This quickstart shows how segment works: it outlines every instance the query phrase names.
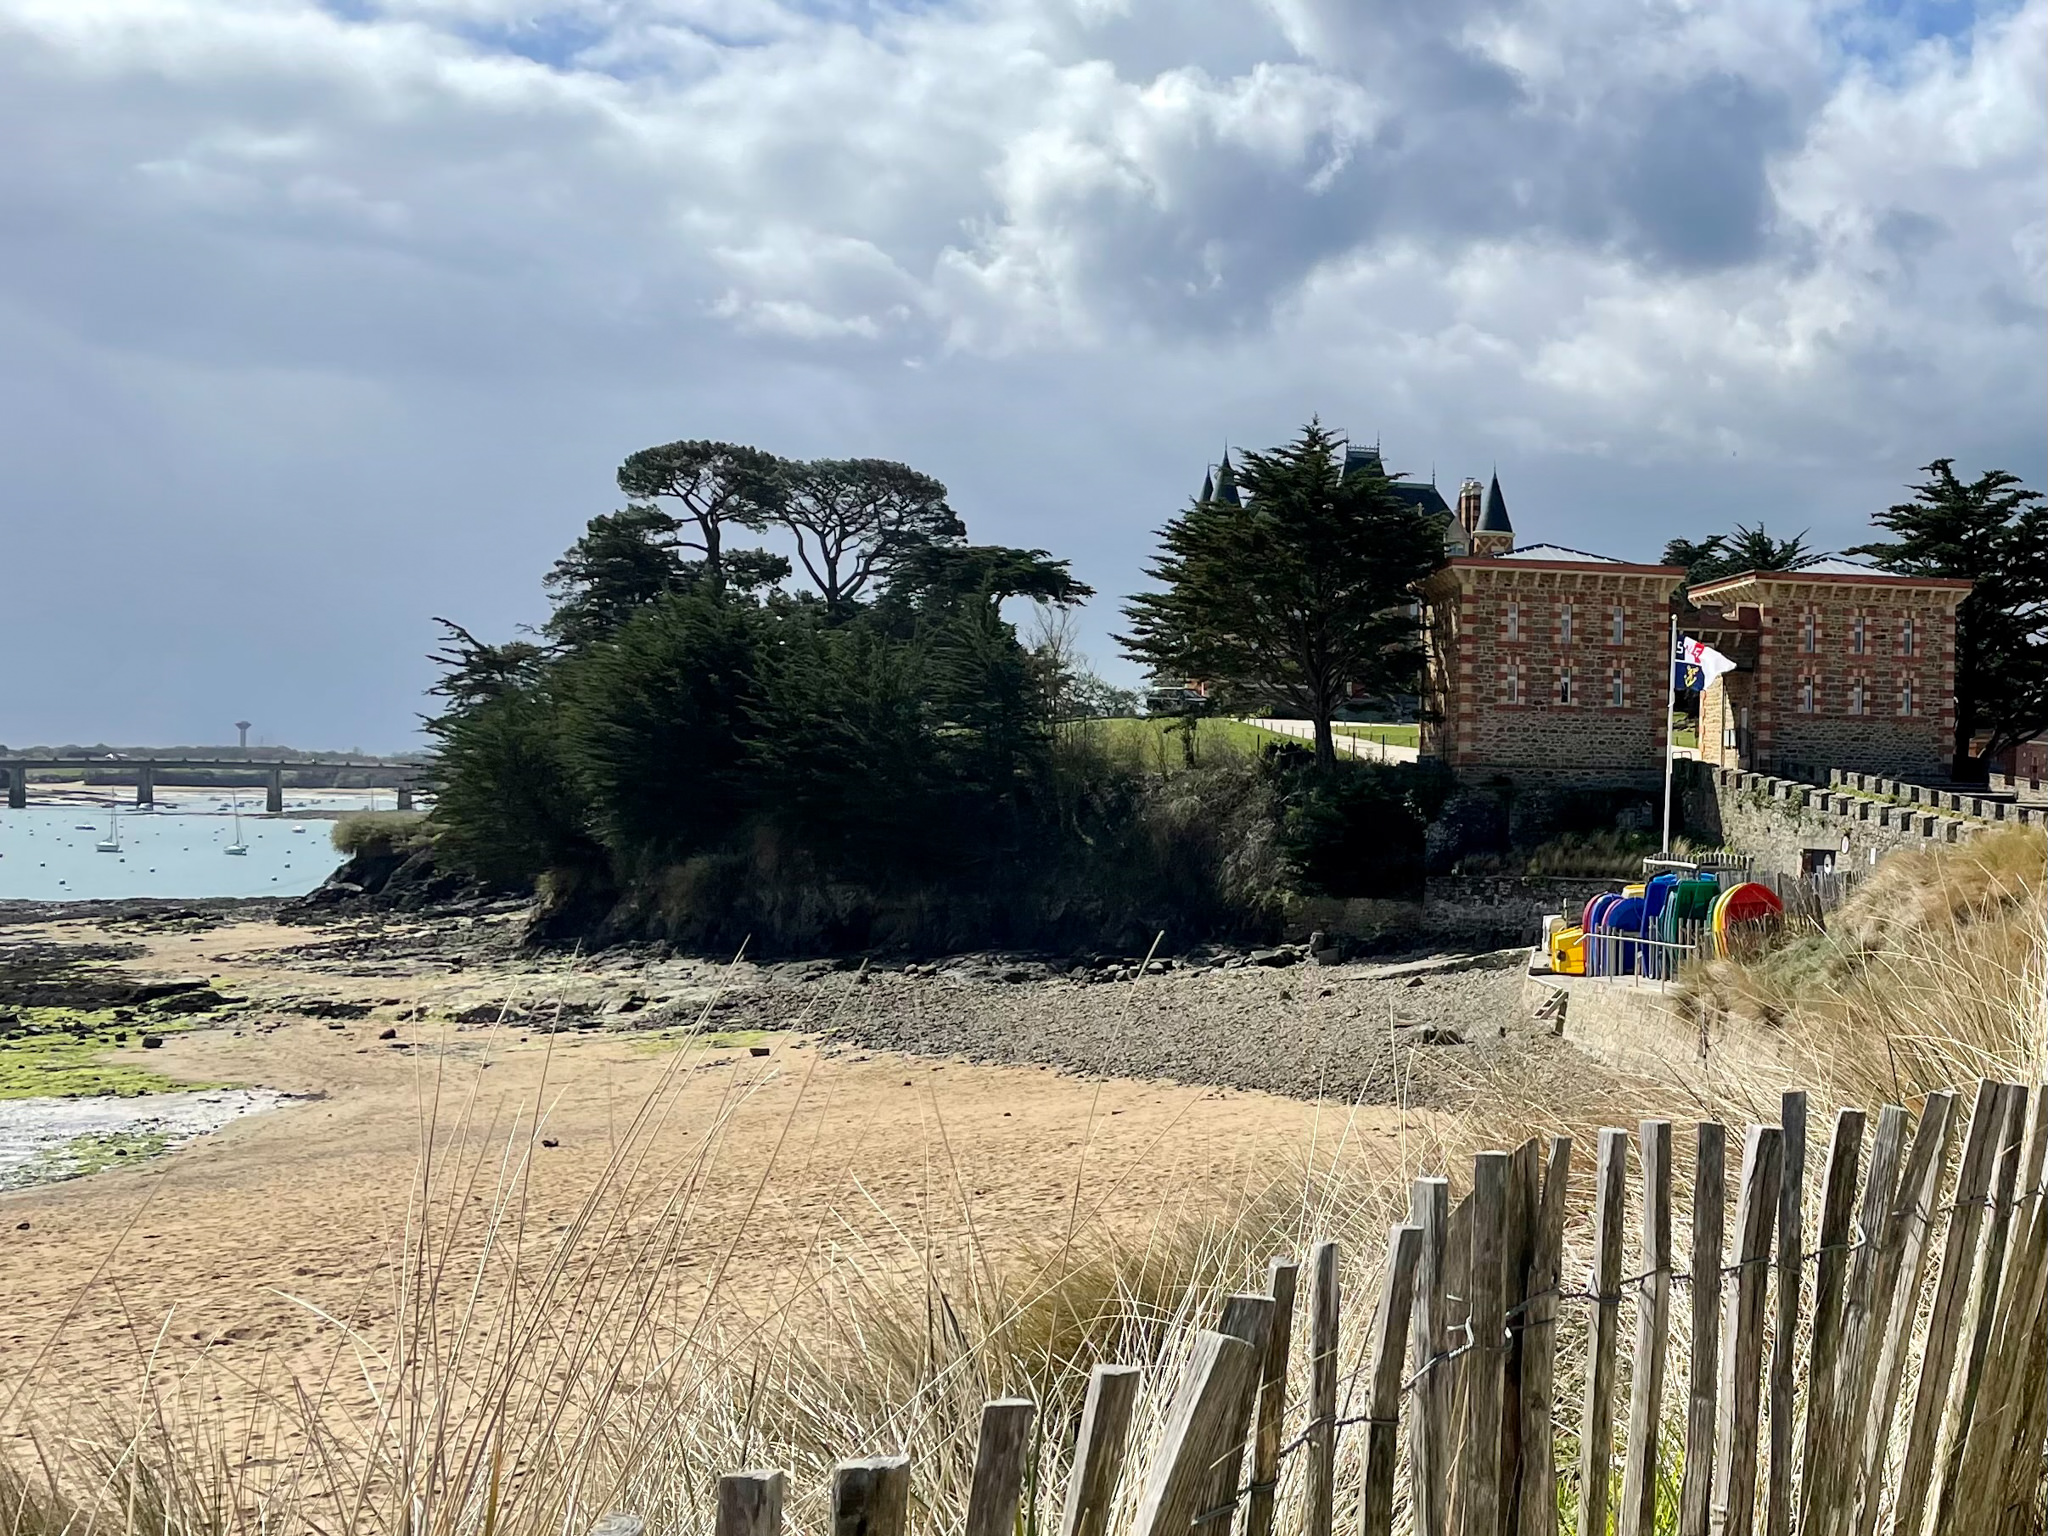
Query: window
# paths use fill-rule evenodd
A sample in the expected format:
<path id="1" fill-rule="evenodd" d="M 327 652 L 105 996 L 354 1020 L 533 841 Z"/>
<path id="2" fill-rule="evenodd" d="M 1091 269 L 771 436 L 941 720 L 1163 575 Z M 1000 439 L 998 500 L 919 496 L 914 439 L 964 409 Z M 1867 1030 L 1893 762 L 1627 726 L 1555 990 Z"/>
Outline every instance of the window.
<path id="1" fill-rule="evenodd" d="M 1913 681 L 1909 678 L 1902 683 L 1900 695 L 1899 715 L 1904 716 L 1910 716 L 1914 713 L 1913 704 Z"/>
<path id="2" fill-rule="evenodd" d="M 1814 713 L 1815 702 L 1815 680 L 1811 674 L 1802 677 L 1800 681 L 1800 710 L 1804 713 Z"/>
<path id="3" fill-rule="evenodd" d="M 1809 609 L 1803 613 L 1801 650 L 1809 654 L 1815 653 L 1817 646 L 1817 618 L 1813 610 Z"/>
<path id="4" fill-rule="evenodd" d="M 1611 616 L 1610 644 L 1618 646 L 1626 643 L 1626 611 L 1624 606 L 1618 604 L 1613 606 Z"/>
<path id="5" fill-rule="evenodd" d="M 1573 669 L 1568 664 L 1560 670 L 1558 684 L 1558 701 L 1560 705 L 1569 706 L 1574 703 L 1573 684 Z"/>
<path id="6" fill-rule="evenodd" d="M 1617 708 L 1626 707 L 1626 681 L 1624 672 L 1618 668 L 1612 670 L 1610 676 L 1610 707 Z"/>
<path id="7" fill-rule="evenodd" d="M 1519 641 L 1521 622 L 1519 601 L 1511 600 L 1506 604 L 1505 635 L 1509 641 Z"/>
<path id="8" fill-rule="evenodd" d="M 1572 644 L 1573 606 L 1569 601 L 1561 605 L 1559 623 L 1559 644 L 1568 648 Z"/>
<path id="9" fill-rule="evenodd" d="M 1517 661 L 1507 663 L 1505 668 L 1503 693 L 1505 702 L 1510 705 L 1517 705 L 1522 702 L 1521 685 L 1522 687 L 1521 664 Z"/>
<path id="10" fill-rule="evenodd" d="M 1854 654 L 1863 655 L 1866 651 L 1866 618 L 1860 615 L 1854 619 L 1852 629 L 1852 649 Z"/>
<path id="11" fill-rule="evenodd" d="M 1908 656 L 1915 654 L 1915 631 L 1913 618 L 1909 615 L 1902 620 L 1901 637 L 1901 654 Z"/>
<path id="12" fill-rule="evenodd" d="M 1859 677 L 1852 681 L 1850 693 L 1850 715 L 1863 716 L 1867 711 L 1866 681 Z M 1862 620 L 1858 620 L 1859 630 Z"/>

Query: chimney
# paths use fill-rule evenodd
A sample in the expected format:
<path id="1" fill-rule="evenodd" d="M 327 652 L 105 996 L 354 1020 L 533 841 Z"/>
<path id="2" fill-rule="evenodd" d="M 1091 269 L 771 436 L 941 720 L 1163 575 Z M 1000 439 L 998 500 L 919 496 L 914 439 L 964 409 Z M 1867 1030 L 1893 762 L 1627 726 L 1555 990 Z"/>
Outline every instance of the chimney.
<path id="1" fill-rule="evenodd" d="M 1472 478 L 1466 478 L 1462 483 L 1458 498 L 1456 513 L 1459 522 L 1464 531 L 1468 545 L 1482 514 L 1484 490 L 1480 482 Z"/>

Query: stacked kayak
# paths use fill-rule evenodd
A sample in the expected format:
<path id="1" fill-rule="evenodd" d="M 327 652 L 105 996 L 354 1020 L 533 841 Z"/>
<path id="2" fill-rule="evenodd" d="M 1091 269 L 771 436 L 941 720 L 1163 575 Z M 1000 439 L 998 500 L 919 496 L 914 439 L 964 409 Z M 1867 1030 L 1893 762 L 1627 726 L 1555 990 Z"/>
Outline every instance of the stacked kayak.
<path id="1" fill-rule="evenodd" d="M 1713 905 L 1710 919 L 1716 952 L 1724 956 L 1746 939 L 1776 931 L 1782 921 L 1783 904 L 1775 892 L 1761 883 L 1747 882 L 1731 887 L 1720 895 Z"/>

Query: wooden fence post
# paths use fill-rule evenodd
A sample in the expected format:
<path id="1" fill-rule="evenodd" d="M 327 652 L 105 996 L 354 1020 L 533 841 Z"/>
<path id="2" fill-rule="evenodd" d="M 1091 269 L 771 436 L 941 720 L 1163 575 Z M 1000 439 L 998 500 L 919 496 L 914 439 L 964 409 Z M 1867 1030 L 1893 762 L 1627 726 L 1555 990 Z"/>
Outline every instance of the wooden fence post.
<path id="1" fill-rule="evenodd" d="M 1861 1423 L 1868 1408 L 1876 1345 L 1872 1335 L 1884 1282 L 1886 1237 L 1895 1200 L 1910 1115 L 1901 1106 L 1887 1104 L 1881 1111 L 1859 1210 L 1860 1244 L 1855 1251 L 1847 1281 L 1830 1393 L 1830 1419 L 1820 1434 L 1809 1436 L 1806 1475 L 1811 1485 L 1801 1536 L 1833 1536 L 1840 1530 L 1852 1495 L 1848 1477 L 1859 1462 Z"/>
<path id="2" fill-rule="evenodd" d="M 1519 1497 L 1518 1536 L 1558 1536 L 1553 1411 L 1558 1300 L 1555 1294 L 1561 1280 L 1563 1227 L 1570 1168 L 1571 1140 L 1561 1136 L 1550 1140 L 1536 1222 L 1528 1285 L 1529 1301 L 1523 1328 L 1524 1359 L 1522 1457 L 1523 1474 Z"/>
<path id="3" fill-rule="evenodd" d="M 1625 1203 L 1628 1133 L 1620 1128 L 1602 1128 L 1599 1141 L 1594 1221 L 1593 1303 L 1584 1412 L 1581 1421 L 1579 1496 L 1579 1536 L 1606 1536 L 1611 1495 L 1609 1479 L 1613 1447 L 1613 1403 Z"/>
<path id="4" fill-rule="evenodd" d="M 1666 1350 L 1668 1344 L 1671 1253 L 1672 1125 L 1669 1120 L 1649 1119 L 1638 1127 L 1643 1189 L 1641 1268 L 1646 1274 L 1638 1297 L 1627 1449 L 1618 1530 L 1621 1536 L 1654 1536 L 1659 1464 L 1658 1452 Z"/>
<path id="5" fill-rule="evenodd" d="M 1361 1474 L 1361 1536 L 1391 1536 L 1395 1465 L 1397 1452 L 1405 1340 L 1422 1233 L 1415 1225 L 1400 1225 L 1391 1229 L 1380 1293 L 1371 1326 L 1364 1450 Z"/>
<path id="6" fill-rule="evenodd" d="M 1861 1109 L 1841 1108 L 1837 1112 L 1822 1181 L 1822 1206 L 1817 1234 L 1814 1314 L 1810 1335 L 1806 1418 L 1801 1452 L 1800 1531 L 1813 1532 L 1819 1517 L 1816 1503 L 1817 1469 L 1826 1453 L 1819 1443 L 1831 1430 L 1834 1375 L 1838 1361 L 1844 1284 L 1850 1261 L 1849 1245 L 1865 1119 Z"/>
<path id="7" fill-rule="evenodd" d="M 1217 1331 L 1242 1339 L 1254 1350 L 1259 1366 L 1247 1388 L 1244 1400 L 1234 1415 L 1223 1452 L 1217 1462 L 1203 1512 L 1235 1506 L 1244 1459 L 1247 1436 L 1263 1376 L 1274 1306 L 1271 1296 L 1244 1293 L 1227 1297 Z M 1230 1536 L 1235 1513 L 1219 1515 L 1204 1523 L 1203 1536 Z"/>
<path id="8" fill-rule="evenodd" d="M 1972 1275 L 1968 1311 L 1964 1331 L 1970 1342 L 1967 1355 L 1955 1382 L 1943 1428 L 1942 1447 L 1937 1458 L 1935 1488 L 1928 1501 L 1932 1514 L 1932 1529 L 1937 1532 L 1949 1530 L 1964 1443 L 1975 1406 L 1995 1318 L 1996 1299 L 2013 1218 L 2021 1170 L 2029 1097 L 2027 1089 L 2018 1087 L 2008 1098 L 1985 1233 Z"/>
<path id="9" fill-rule="evenodd" d="M 777 1470 L 755 1470 L 720 1476 L 716 1494 L 715 1536 L 781 1536 L 786 1481 L 784 1474 Z"/>
<path id="10" fill-rule="evenodd" d="M 1075 1447 L 1061 1526 L 1061 1536 L 1103 1536 L 1128 1449 L 1128 1432 L 1142 1373 L 1136 1366 L 1106 1364 L 1096 1366 L 1091 1373 Z"/>
<path id="11" fill-rule="evenodd" d="M 1727 1300 L 1723 1328 L 1713 1512 L 1710 1527 L 1718 1536 L 1750 1536 L 1754 1523 L 1761 1412 L 1760 1379 L 1771 1248 L 1778 1207 L 1783 1132 L 1776 1126 L 1751 1125 L 1747 1131 L 1736 1225 L 1737 1251 L 1735 1285 Z"/>
<path id="12" fill-rule="evenodd" d="M 1435 1363 L 1448 1351 L 1445 1285 L 1450 1186 L 1444 1178 L 1427 1177 L 1414 1180 L 1411 1186 L 1410 1221 L 1421 1233 L 1411 1319 L 1409 1367 L 1416 1384 L 1410 1434 L 1410 1482 L 1416 1536 L 1447 1536 L 1452 1459 L 1450 1442 L 1450 1372 Z"/>
<path id="13" fill-rule="evenodd" d="M 984 1406 L 966 1516 L 964 1536 L 1012 1536 L 1031 1453 L 1035 1403 L 1028 1399 L 1015 1398 L 990 1401 Z"/>
<path id="14" fill-rule="evenodd" d="M 1284 1413 L 1293 1316 L 1299 1268 L 1291 1259 L 1273 1258 L 1268 1265 L 1268 1294 L 1273 1302 L 1258 1390 L 1245 1536 L 1271 1536 L 1284 1428 Z"/>
<path id="15" fill-rule="evenodd" d="M 1526 1314 L 1536 1215 L 1541 1189 L 1541 1143 L 1533 1137 L 1514 1150 L 1508 1160 L 1508 1192 L 1502 1252 L 1502 1295 L 1506 1333 L 1504 1338 L 1499 1459 L 1498 1529 L 1501 1534 L 1518 1530 L 1517 1494 L 1521 1478 Z"/>
<path id="16" fill-rule="evenodd" d="M 2027 1374 L 2028 1356 L 2037 1347 L 2045 1284 L 2048 1280 L 2048 1212 L 2037 1199 L 2026 1213 L 2009 1252 L 2000 1289 L 1994 1333 L 1976 1408 L 1969 1426 L 1954 1509 L 1955 1529 L 1992 1536 L 2005 1528 L 2008 1513 L 2008 1477 L 2012 1461 L 2022 1453 L 2021 1427 L 2031 1414 L 2032 1405 L 2021 1401 L 2020 1390 Z M 2025 1445 L 2026 1460 L 2037 1465 L 2039 1446 Z"/>
<path id="17" fill-rule="evenodd" d="M 907 1516 L 911 1461 L 905 1454 L 843 1461 L 835 1468 L 832 1493 L 832 1536 L 902 1536 Z"/>
<path id="18" fill-rule="evenodd" d="M 1719 1345 L 1721 1264 L 1725 1215 L 1725 1128 L 1718 1122 L 1701 1122 L 1696 1129 L 1696 1152 L 1689 1268 L 1692 1336 L 1688 1374 L 1686 1441 L 1681 1490 L 1678 1536 L 1706 1536 L 1714 1465 Z"/>
<path id="19" fill-rule="evenodd" d="M 1135 1536 L 1189 1536 L 1211 1482 L 1214 1466 L 1227 1447 L 1230 1428 L 1248 1385 L 1254 1381 L 1260 1364 L 1257 1352 L 1242 1340 L 1218 1332 L 1196 1332 L 1184 1373 L 1168 1405 L 1160 1444 L 1142 1487 L 1134 1528 Z"/>
<path id="20" fill-rule="evenodd" d="M 1804 1277 L 1804 1192 L 1808 1103 L 1805 1091 L 1792 1090 L 1781 1094 L 1782 1160 L 1778 1214 L 1775 1324 L 1769 1368 L 1770 1463 L 1765 1512 L 1765 1536 L 1791 1536 L 1796 1340 Z"/>
<path id="21" fill-rule="evenodd" d="M 1933 1207 L 1945 1174 L 1955 1095 L 1945 1091 L 1928 1095 L 1887 1235 L 1888 1245 L 1895 1250 L 1872 1379 L 1871 1409 L 1862 1426 L 1863 1450 L 1849 1530 L 1867 1536 L 1875 1529 L 1882 1490 L 1880 1485 L 1924 1277 Z"/>
<path id="22" fill-rule="evenodd" d="M 1307 1444 L 1307 1536 L 1331 1536 L 1334 1514 L 1334 1478 L 1340 1306 L 1339 1252 L 1334 1241 L 1318 1244 L 1311 1253 L 1310 1429 Z"/>
<path id="23" fill-rule="evenodd" d="M 2037 1300 L 2024 1347 L 2023 1364 L 2015 1387 L 2021 1407 L 2012 1455 L 2008 1455 L 2005 1514 L 2000 1536 L 2024 1536 L 2038 1483 L 2036 1468 L 2017 1448 L 2030 1445 L 2038 1450 L 2048 1438 L 2048 1310 Z M 2048 1116 L 2037 1116 L 2027 1154 L 2031 1168 L 2024 1203 L 2040 1218 L 2044 1204 L 2043 1159 L 2048 1150 Z M 2048 1267 L 2048 1255 L 2041 1261 Z"/>
<path id="24" fill-rule="evenodd" d="M 1996 1156 L 2009 1108 L 2008 1085 L 1989 1078 L 1979 1080 L 1964 1144 L 1952 1212 L 1944 1245 L 1908 1432 L 1906 1452 L 1894 1505 L 1897 1536 L 1920 1536 L 1942 1417 L 1947 1402 L 1968 1292 L 1971 1263 L 1982 1224 Z"/>
<path id="25" fill-rule="evenodd" d="M 1465 1364 L 1466 1398 L 1458 1470 L 1460 1530 L 1467 1536 L 1499 1536 L 1499 1473 L 1505 1333 L 1502 1263 L 1508 1200 L 1509 1154 L 1490 1150 L 1475 1155 L 1472 1200 L 1471 1254 L 1467 1291 L 1470 1304 L 1471 1340 Z"/>

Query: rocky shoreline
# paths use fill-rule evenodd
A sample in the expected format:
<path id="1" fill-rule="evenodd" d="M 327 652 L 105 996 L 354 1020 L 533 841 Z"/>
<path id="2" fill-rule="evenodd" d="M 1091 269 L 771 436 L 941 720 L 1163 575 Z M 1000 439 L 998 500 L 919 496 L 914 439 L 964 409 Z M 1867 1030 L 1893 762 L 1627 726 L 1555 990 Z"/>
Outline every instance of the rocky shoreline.
<path id="1" fill-rule="evenodd" d="M 620 946 L 591 955 L 533 950 L 523 944 L 526 904 L 505 899 L 468 910 L 328 916 L 316 926 L 278 930 L 276 902 L 143 902 L 15 905 L 0 910 L 0 1015 L 25 1004 L 31 974 L 39 1006 L 100 1011 L 101 1031 L 128 1036 L 144 1018 L 175 1015 L 180 1027 L 256 1027 L 276 1016 L 374 1024 L 416 1038 L 421 1026 L 674 1033 L 699 1030 L 812 1036 L 833 1052 L 895 1052 L 937 1059 L 1028 1066 L 1087 1076 L 1148 1078 L 1319 1099 L 1442 1106 L 1457 1101 L 1498 1054 L 1560 1049 L 1545 1025 L 1519 1016 L 1523 950 L 1430 956 L 1406 961 L 1341 962 L 1330 947 L 1201 948 L 1177 954 L 1057 956 L 979 953 L 931 959 L 875 956 L 755 964 L 680 956 L 661 946 Z M 230 980 L 140 978 L 127 965 L 150 942 L 161 958 L 165 942 L 201 944 Z M 54 920 L 90 940 L 61 955 L 22 927 Z M 237 951 L 239 933 L 271 935 L 262 951 Z"/>

